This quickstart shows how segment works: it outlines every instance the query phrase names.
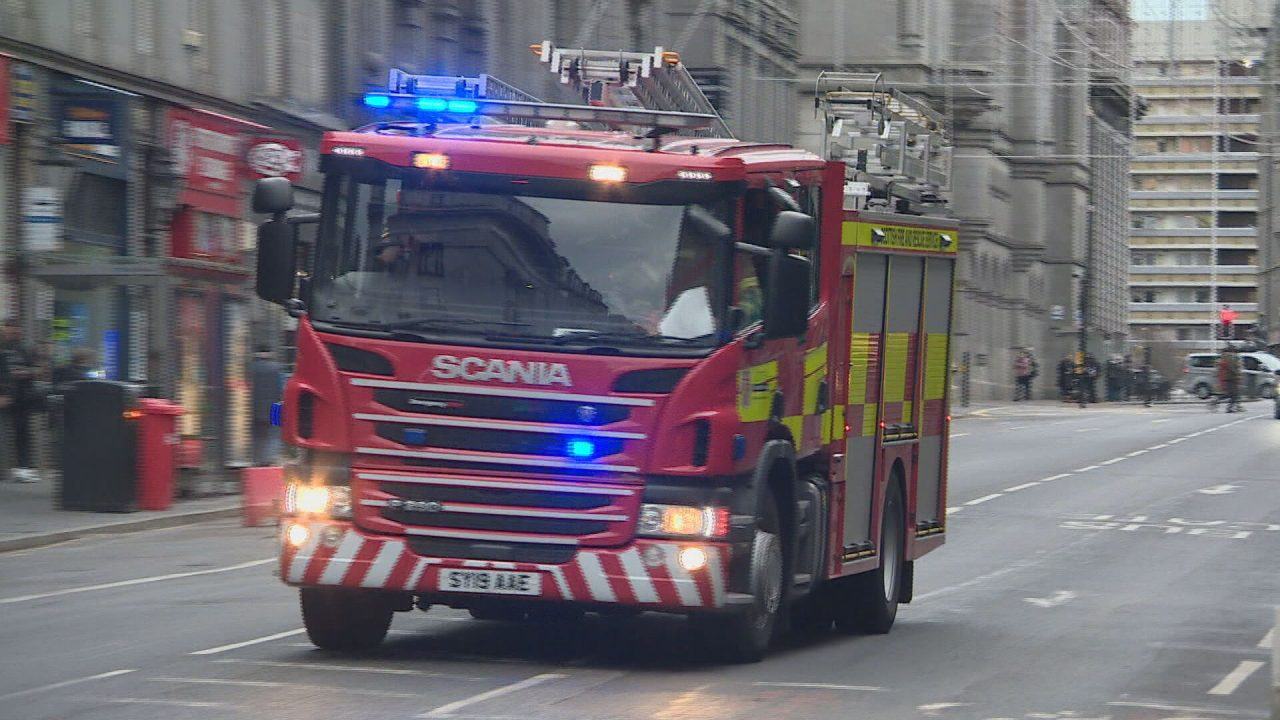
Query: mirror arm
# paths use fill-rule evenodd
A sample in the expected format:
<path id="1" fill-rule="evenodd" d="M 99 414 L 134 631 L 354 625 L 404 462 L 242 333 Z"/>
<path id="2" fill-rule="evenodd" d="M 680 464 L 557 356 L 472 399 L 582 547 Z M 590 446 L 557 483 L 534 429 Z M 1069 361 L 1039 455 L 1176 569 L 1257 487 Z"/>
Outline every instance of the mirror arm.
<path id="1" fill-rule="evenodd" d="M 320 213 L 307 213 L 284 217 L 283 219 L 291 225 L 299 225 L 317 223 L 320 221 Z"/>
<path id="2" fill-rule="evenodd" d="M 770 256 L 774 253 L 772 249 L 749 243 L 739 242 L 735 242 L 735 248 L 740 251 L 755 255 L 764 256 Z"/>
<path id="3" fill-rule="evenodd" d="M 283 307 L 289 316 L 295 318 L 299 318 L 305 315 L 307 311 L 305 303 L 301 299 L 293 298 L 283 302 Z"/>

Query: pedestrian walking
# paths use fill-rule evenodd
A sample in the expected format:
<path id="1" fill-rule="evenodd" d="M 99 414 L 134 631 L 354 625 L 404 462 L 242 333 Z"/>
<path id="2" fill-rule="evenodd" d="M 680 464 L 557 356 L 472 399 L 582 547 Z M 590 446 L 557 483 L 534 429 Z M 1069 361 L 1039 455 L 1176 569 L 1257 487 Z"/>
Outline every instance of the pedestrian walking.
<path id="1" fill-rule="evenodd" d="M 1028 350 L 1024 349 L 1019 351 L 1014 362 L 1015 388 L 1013 401 L 1031 400 L 1031 385 L 1037 373 L 1038 369 L 1034 358 Z"/>
<path id="2" fill-rule="evenodd" d="M 13 450 L 10 477 L 17 482 L 35 482 L 40 478 L 35 468 L 32 438 L 31 418 L 35 410 L 37 370 L 33 353 L 23 344 L 21 328 L 15 320 L 5 320 L 0 329 L 0 354 L 5 357 L 8 400 L 6 409 Z"/>
<path id="3" fill-rule="evenodd" d="M 252 434 L 255 465 L 266 466 L 279 464 L 282 445 L 280 434 L 280 428 L 271 424 L 270 418 L 273 404 L 281 399 L 283 387 L 283 374 L 282 365 L 276 360 L 270 349 L 264 346 L 257 346 L 252 364 Z"/>
<path id="4" fill-rule="evenodd" d="M 1238 399 L 1241 372 L 1239 358 L 1233 349 L 1227 348 L 1220 356 L 1217 363 L 1217 376 L 1219 391 L 1222 399 L 1226 400 L 1227 406 L 1225 412 L 1229 413 L 1241 411 Z M 1219 398 L 1215 397 L 1213 401 L 1215 406 Z"/>

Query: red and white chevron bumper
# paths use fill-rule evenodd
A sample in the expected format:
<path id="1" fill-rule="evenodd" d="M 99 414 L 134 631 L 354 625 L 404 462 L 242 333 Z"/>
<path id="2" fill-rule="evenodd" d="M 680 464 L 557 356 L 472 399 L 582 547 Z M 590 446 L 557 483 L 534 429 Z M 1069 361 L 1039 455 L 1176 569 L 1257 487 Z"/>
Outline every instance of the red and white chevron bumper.
<path id="1" fill-rule="evenodd" d="M 300 548 L 283 543 L 280 560 L 280 575 L 287 584 L 306 586 L 332 586 L 394 590 L 428 594 L 439 592 L 441 570 L 455 568 L 494 569 L 544 573 L 541 594 L 527 599 L 609 603 L 659 609 L 720 608 L 725 606 L 729 552 L 728 545 L 698 543 L 707 553 L 707 566 L 693 573 L 683 569 L 676 558 L 681 548 L 690 545 L 669 541 L 638 539 L 624 549 L 580 549 L 572 561 L 562 564 L 544 564 L 424 557 L 413 552 L 402 539 L 359 533 L 346 524 L 314 523 L 308 539 Z"/>

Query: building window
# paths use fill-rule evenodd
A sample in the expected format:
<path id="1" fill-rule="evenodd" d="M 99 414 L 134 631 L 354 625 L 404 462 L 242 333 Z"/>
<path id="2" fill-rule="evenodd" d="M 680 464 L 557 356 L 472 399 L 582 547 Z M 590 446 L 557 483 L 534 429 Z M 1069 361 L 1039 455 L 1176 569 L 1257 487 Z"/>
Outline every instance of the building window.
<path id="1" fill-rule="evenodd" d="M 155 0 L 134 0 L 133 5 L 134 44 L 136 53 L 146 55 L 152 55 L 155 51 Z"/>

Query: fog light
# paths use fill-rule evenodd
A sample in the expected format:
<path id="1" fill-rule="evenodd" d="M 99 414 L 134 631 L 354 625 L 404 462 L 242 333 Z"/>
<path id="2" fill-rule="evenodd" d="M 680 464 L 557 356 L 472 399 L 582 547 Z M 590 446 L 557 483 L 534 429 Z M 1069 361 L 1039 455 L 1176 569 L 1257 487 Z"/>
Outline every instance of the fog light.
<path id="1" fill-rule="evenodd" d="M 291 524 L 287 530 L 286 537 L 288 543 L 295 547 L 299 547 L 306 543 L 311 533 L 306 526 L 299 524 Z"/>
<path id="2" fill-rule="evenodd" d="M 685 571 L 692 572 L 703 569 L 707 563 L 707 554 L 701 547 L 685 547 L 680 550 L 678 554 L 678 563 Z"/>

